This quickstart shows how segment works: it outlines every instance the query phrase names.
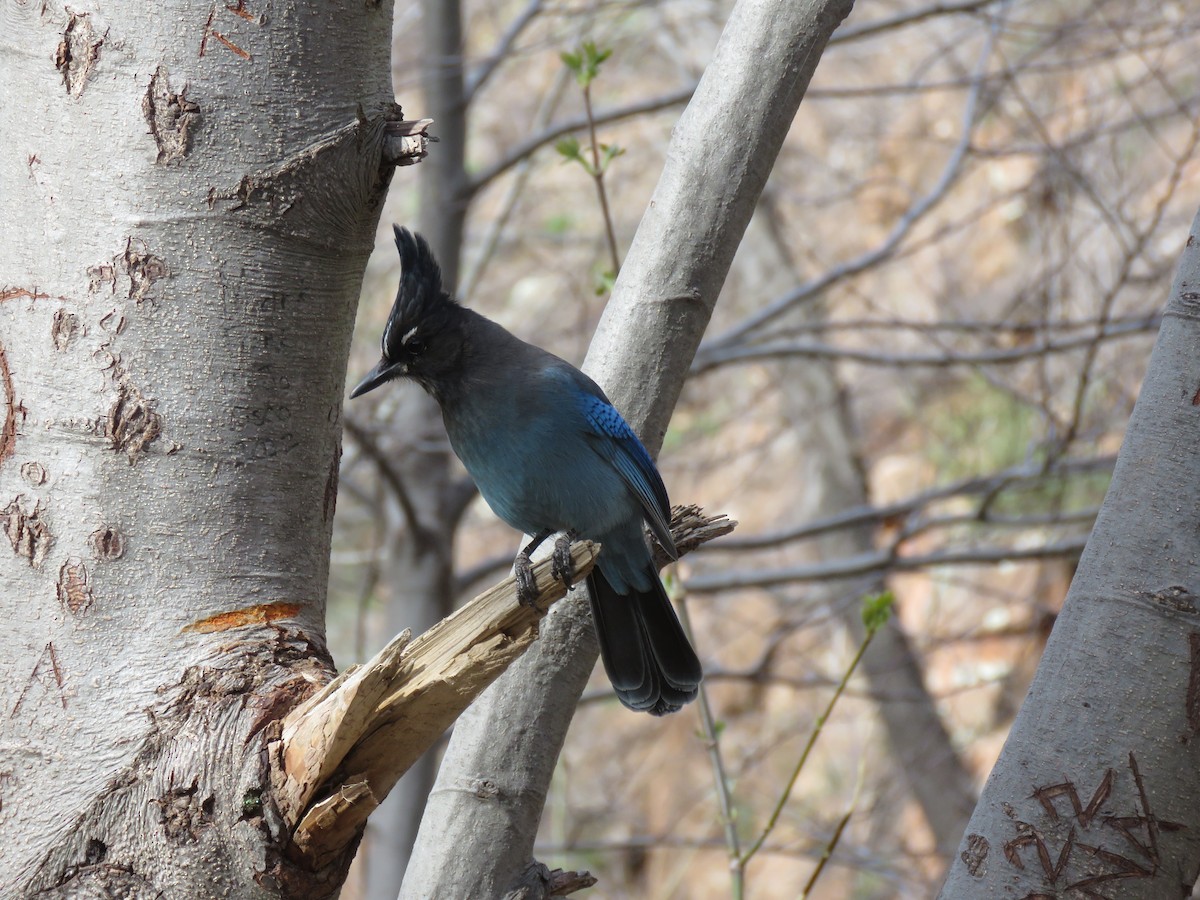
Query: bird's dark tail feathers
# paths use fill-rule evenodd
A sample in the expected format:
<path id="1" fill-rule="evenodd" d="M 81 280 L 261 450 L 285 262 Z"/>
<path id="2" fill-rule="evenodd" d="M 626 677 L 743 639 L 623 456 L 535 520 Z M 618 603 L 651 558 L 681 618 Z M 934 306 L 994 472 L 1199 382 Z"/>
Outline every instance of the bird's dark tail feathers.
<path id="1" fill-rule="evenodd" d="M 615 591 L 597 567 L 587 576 L 593 615 L 604 667 L 620 701 L 630 709 L 661 715 L 676 711 L 696 697 L 702 676 L 700 663 L 685 634 L 662 584 L 655 572 L 651 590 L 621 595 Z"/>

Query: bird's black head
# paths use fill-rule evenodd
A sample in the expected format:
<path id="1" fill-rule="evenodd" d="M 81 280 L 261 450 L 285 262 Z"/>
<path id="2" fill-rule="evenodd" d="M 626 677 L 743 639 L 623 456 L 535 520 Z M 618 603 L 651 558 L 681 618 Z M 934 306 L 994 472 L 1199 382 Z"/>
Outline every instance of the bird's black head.
<path id="1" fill-rule="evenodd" d="M 440 269 L 425 238 L 394 225 L 395 238 L 401 261 L 401 279 L 396 299 L 383 332 L 380 361 L 352 391 L 350 397 L 355 398 L 391 380 L 402 377 L 412 378 L 437 397 L 439 387 L 459 369 L 463 350 L 462 309 L 442 288 Z"/>

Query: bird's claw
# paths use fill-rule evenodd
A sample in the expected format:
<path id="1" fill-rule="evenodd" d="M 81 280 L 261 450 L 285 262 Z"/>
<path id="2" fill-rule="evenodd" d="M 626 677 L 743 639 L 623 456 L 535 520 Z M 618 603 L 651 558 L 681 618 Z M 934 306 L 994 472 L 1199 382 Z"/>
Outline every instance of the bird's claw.
<path id="1" fill-rule="evenodd" d="M 517 599 L 519 604 L 523 606 L 536 607 L 536 601 L 538 597 L 538 588 L 531 561 L 527 553 L 521 551 L 514 560 L 514 574 L 517 584 Z"/>
<path id="2" fill-rule="evenodd" d="M 571 553 L 571 544 L 574 536 L 568 532 L 556 536 L 552 559 L 552 575 L 563 583 L 567 591 L 572 588 L 575 568 Z"/>

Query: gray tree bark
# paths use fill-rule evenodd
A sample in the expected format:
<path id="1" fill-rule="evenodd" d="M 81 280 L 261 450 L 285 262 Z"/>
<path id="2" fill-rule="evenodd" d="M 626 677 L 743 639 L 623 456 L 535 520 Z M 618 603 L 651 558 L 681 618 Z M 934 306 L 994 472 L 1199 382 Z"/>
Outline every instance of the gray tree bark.
<path id="1" fill-rule="evenodd" d="M 0 40 L 0 192 L 6 206 L 0 237 L 0 598 L 10 648 L 0 663 L 0 897 L 323 897 L 336 893 L 353 849 L 316 872 L 288 859 L 288 837 L 272 807 L 264 750 L 273 721 L 331 673 L 324 642 L 324 601 L 338 467 L 341 400 L 355 303 L 391 166 L 383 165 L 384 125 L 395 113 L 389 75 L 390 3 L 250 4 L 65 5 L 52 2 L 7 4 Z"/>
<path id="2" fill-rule="evenodd" d="M 736 6 L 694 96 L 675 129 L 660 182 L 638 230 L 585 363 L 650 448 L 657 449 L 734 254 L 825 44 L 852 6 L 851 0 L 780 3 L 769 0 L 742 0 Z M 578 698 L 595 663 L 597 650 L 585 598 L 578 596 L 560 603 L 543 624 L 541 640 L 459 719 L 427 808 L 400 897 L 498 896 L 517 883 L 532 859 L 532 847 L 550 779 Z"/>
<path id="3" fill-rule="evenodd" d="M 1200 245 L 1200 215 L 1192 227 L 1160 331 L 1106 497 L 1029 692 L 976 807 L 941 896 L 948 898 L 1056 896 L 1151 898 L 1188 896 L 1200 870 L 1200 561 L 1200 530 L 1196 526 L 1196 488 L 1200 481 Z"/>

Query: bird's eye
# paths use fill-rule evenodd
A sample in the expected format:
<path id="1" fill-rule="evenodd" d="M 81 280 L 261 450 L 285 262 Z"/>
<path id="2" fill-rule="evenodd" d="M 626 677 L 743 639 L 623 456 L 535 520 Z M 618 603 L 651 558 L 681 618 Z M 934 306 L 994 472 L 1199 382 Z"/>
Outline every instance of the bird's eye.
<path id="1" fill-rule="evenodd" d="M 419 339 L 415 338 L 411 338 L 404 346 L 408 353 L 413 356 L 417 356 L 421 354 L 425 351 L 426 347 L 425 343 Z"/>

